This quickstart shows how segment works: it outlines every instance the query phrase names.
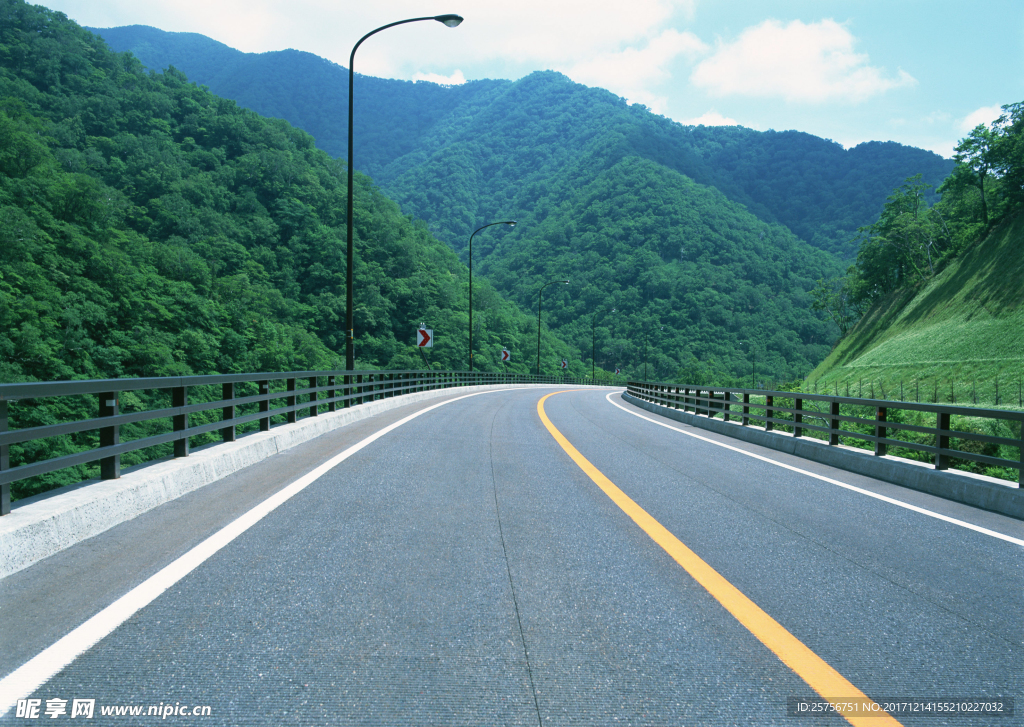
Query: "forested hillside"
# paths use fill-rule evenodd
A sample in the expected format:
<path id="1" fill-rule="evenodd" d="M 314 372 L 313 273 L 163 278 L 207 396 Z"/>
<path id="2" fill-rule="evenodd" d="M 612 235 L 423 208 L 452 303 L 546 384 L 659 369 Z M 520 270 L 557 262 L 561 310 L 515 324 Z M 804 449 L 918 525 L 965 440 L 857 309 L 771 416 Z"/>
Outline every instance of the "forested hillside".
<path id="1" fill-rule="evenodd" d="M 90 28 L 117 51 L 130 51 L 150 69 L 161 71 L 171 66 L 186 74 L 191 81 L 207 86 L 215 93 L 268 117 L 283 118 L 314 136 L 317 146 L 335 157 L 346 157 L 347 145 L 348 70 L 311 53 L 295 50 L 257 54 L 238 51 L 198 33 L 170 33 L 144 25 L 106 29 Z M 473 104 L 477 96 L 496 86 L 506 85 L 508 81 L 478 81 L 455 87 L 378 78 L 357 74 L 356 103 L 359 109 L 355 122 L 359 151 L 356 168 L 380 183 L 380 172 L 386 164 L 423 146 L 425 136 L 442 118 L 464 104 Z"/>
<path id="2" fill-rule="evenodd" d="M 62 15 L 15 0 L 0 2 L 0 381 L 17 381 L 338 367 L 343 346 L 345 185 L 343 165 L 316 148 L 312 137 L 280 120 L 269 120 L 189 83 L 182 73 L 151 74 L 130 54 L 110 52 L 103 42 Z M 423 367 L 411 344 L 420 321 L 436 330 L 435 364 L 460 369 L 466 366 L 467 271 L 449 247 L 436 240 L 424 225 L 405 216 L 362 175 L 357 175 L 356 354 L 359 367 Z M 477 316 L 480 367 L 497 367 L 499 345 L 509 346 L 521 371 L 535 347 L 536 322 L 478 280 Z M 545 336 L 550 358 L 571 353 L 563 344 Z"/>
<path id="3" fill-rule="evenodd" d="M 979 125 L 956 146 L 954 171 L 941 187 L 942 200 L 933 206 L 926 202 L 927 185 L 918 177 L 909 178 L 889 196 L 876 222 L 860 230 L 858 259 L 843 277 L 821 284 L 815 292 L 818 303 L 848 332 L 832 353 L 809 377 L 813 383 L 884 396 L 903 388 L 905 396 L 931 401 L 1023 406 L 1024 377 L 1024 214 L 1024 101 L 1003 106 L 1003 115 L 990 126 Z"/>
<path id="4" fill-rule="evenodd" d="M 459 246 L 465 238 L 465 219 L 438 211 L 453 204 L 475 221 L 507 213 L 507 186 L 527 187 L 534 192 L 518 199 L 524 211 L 551 187 L 559 187 L 558 168 L 596 137 L 607 144 L 598 168 L 607 168 L 627 156 L 642 156 L 718 189 L 766 222 L 780 222 L 810 244 L 852 259 L 857 246 L 850 243 L 858 227 L 872 223 L 890 190 L 908 176 L 921 173 L 927 183 L 937 186 L 951 170 L 952 163 L 926 151 L 891 143 L 867 143 L 846 151 L 836 143 L 794 131 L 762 132 L 736 127 L 686 127 L 626 102 L 604 90 L 578 85 L 555 73 L 540 73 L 518 81 L 474 81 L 453 88 L 359 76 L 356 85 L 357 169 L 367 172 L 409 213 L 427 220 L 439 237 Z M 130 50 L 149 67 L 159 70 L 173 64 L 191 79 L 262 114 L 284 118 L 314 135 L 319 147 L 338 157 L 346 154 L 347 70 L 315 56 L 294 50 L 246 55 L 198 34 L 168 33 L 141 25 L 97 30 L 116 50 Z M 443 179 L 447 181 L 446 192 L 422 205 L 407 180 Z M 447 153 L 449 145 L 486 151 L 482 156 Z M 532 113 L 510 113 L 505 101 L 512 96 Z M 488 185 L 491 169 L 504 173 Z"/>
<path id="5" fill-rule="evenodd" d="M 530 231 L 507 237 L 496 245 L 481 268 L 500 290 L 505 290 L 524 307 L 535 301 L 540 281 L 568 277 L 570 286 L 551 286 L 545 294 L 544 311 L 559 334 L 585 352 L 596 341 L 598 366 L 632 365 L 638 374 L 646 353 L 650 379 L 680 378 L 692 383 L 749 380 L 752 358 L 758 359 L 762 380 L 798 378 L 829 352 L 833 329 L 811 311 L 809 292 L 818 277 L 840 268 L 828 254 L 810 247 L 781 225 L 764 223 L 720 193 L 645 159 L 631 156 L 587 180 L 558 207 L 528 216 L 520 226 Z"/>

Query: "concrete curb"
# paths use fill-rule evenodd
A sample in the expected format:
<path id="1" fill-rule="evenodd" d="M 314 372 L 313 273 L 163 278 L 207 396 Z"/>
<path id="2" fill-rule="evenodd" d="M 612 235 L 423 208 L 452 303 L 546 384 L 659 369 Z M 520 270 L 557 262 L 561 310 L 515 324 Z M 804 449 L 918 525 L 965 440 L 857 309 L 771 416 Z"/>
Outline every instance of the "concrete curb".
<path id="1" fill-rule="evenodd" d="M 174 499 L 294 446 L 311 440 L 338 428 L 392 409 L 439 397 L 502 389 L 558 387 L 553 384 L 526 384 L 459 387 L 420 392 L 384 399 L 275 427 L 270 431 L 246 435 L 231 443 L 218 444 L 195 451 L 186 458 L 165 460 L 133 468 L 116 480 L 92 480 L 33 497 L 15 505 L 10 514 L 0 518 L 0 579 L 21 570 L 38 561 Z"/>
<path id="2" fill-rule="evenodd" d="M 864 450 L 845 446 L 830 446 L 822 441 L 805 437 L 797 438 L 785 433 L 768 432 L 762 429 L 709 418 L 651 403 L 624 392 L 621 397 L 628 402 L 653 413 L 699 428 L 831 466 L 1011 517 L 1024 520 L 1024 489 L 996 483 L 989 478 L 960 472 L 935 470 L 927 464 L 890 456 L 878 457 Z"/>

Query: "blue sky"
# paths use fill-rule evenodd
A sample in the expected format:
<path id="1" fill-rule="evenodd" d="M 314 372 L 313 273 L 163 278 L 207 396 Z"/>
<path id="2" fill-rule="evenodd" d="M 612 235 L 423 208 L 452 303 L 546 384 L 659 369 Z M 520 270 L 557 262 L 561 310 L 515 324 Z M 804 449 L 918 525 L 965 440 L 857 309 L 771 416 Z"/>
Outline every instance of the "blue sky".
<path id="1" fill-rule="evenodd" d="M 867 140 L 893 140 L 950 156 L 956 143 L 976 124 L 993 121 L 1001 105 L 1024 100 L 1024 3 L 1020 0 L 961 0 L 733 1 L 687 0 L 385 0 L 145 0 L 52 0 L 42 3 L 85 25 L 102 28 L 143 23 L 170 31 L 201 33 L 248 53 L 293 48 L 309 51 L 347 67 L 352 45 L 368 30 L 402 18 L 457 12 L 467 19 L 454 30 L 433 22 L 412 24 L 383 32 L 359 48 L 356 72 L 385 77 L 453 83 L 482 78 L 519 78 L 535 70 L 555 69 L 586 85 L 602 87 L 682 123 L 737 123 L 756 129 L 798 129 L 851 146 Z"/>

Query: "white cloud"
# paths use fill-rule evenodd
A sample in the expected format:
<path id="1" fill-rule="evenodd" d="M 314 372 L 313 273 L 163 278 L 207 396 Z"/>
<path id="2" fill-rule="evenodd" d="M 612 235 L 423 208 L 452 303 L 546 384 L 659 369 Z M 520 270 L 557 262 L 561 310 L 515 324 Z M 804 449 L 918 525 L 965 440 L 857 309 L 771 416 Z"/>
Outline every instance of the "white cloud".
<path id="1" fill-rule="evenodd" d="M 600 54 L 567 67 L 558 68 L 578 83 L 600 86 L 629 98 L 650 84 L 662 82 L 671 77 L 667 66 L 680 55 L 692 57 L 707 51 L 707 46 L 698 37 L 688 31 L 682 33 L 670 28 L 648 42 L 644 48 L 632 47 Z"/>
<path id="2" fill-rule="evenodd" d="M 785 25 L 776 20 L 769 20 L 743 31 L 734 42 L 720 44 L 713 56 L 698 65 L 691 77 L 692 83 L 718 96 L 732 95 L 782 98 L 788 101 L 815 103 L 834 100 L 858 102 L 894 88 L 915 84 L 916 80 L 901 69 L 895 77 L 888 77 L 882 69 L 868 65 L 867 55 L 854 52 L 855 39 L 845 27 L 830 18 L 815 23 L 791 22 Z"/>
<path id="3" fill-rule="evenodd" d="M 314 53 L 347 67 L 352 47 L 365 33 L 396 20 L 457 12 L 465 17 L 464 23 L 454 30 L 430 21 L 399 26 L 373 36 L 360 47 L 355 62 L 357 72 L 384 77 L 411 79 L 418 73 L 450 75 L 455 68 L 470 69 L 485 63 L 500 69 L 500 77 L 516 77 L 538 69 L 569 68 L 635 47 L 648 56 L 656 55 L 671 38 L 661 38 L 661 31 L 672 21 L 692 17 L 696 0 L 584 0 L 517 0 L 508 3 L 491 0 L 392 0 L 374 3 L 352 0 L 192 0 L 38 0 L 87 26 L 102 27 L 136 24 L 150 25 L 169 31 L 201 33 L 245 52 L 260 52 L 293 48 Z"/>
<path id="4" fill-rule="evenodd" d="M 681 121 L 682 124 L 696 126 L 723 126 L 740 125 L 737 120 L 724 116 L 712 109 L 702 115 L 691 119 Z"/>
<path id="5" fill-rule="evenodd" d="M 960 121 L 959 128 L 962 132 L 968 133 L 981 124 L 988 126 L 1002 115 L 1003 111 L 998 104 L 993 106 L 981 107 L 969 114 Z"/>
<path id="6" fill-rule="evenodd" d="M 457 69 L 451 76 L 445 76 L 434 73 L 416 73 L 411 80 L 415 82 L 423 81 L 445 86 L 461 85 L 467 82 L 461 70 Z"/>

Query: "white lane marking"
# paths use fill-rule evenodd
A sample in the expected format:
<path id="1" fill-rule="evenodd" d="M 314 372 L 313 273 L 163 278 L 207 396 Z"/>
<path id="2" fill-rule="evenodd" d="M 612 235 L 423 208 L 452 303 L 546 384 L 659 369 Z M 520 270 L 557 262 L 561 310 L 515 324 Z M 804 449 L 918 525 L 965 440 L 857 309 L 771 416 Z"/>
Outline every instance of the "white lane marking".
<path id="1" fill-rule="evenodd" d="M 608 402 L 628 413 L 650 422 L 711 444 L 725 448 L 733 451 L 840 487 L 922 514 L 1018 545 L 1024 547 L 1024 540 L 1016 538 L 904 502 L 821 475 L 786 464 L 736 447 L 701 436 L 650 418 L 628 409 L 612 400 L 613 391 L 605 397 Z"/>
<path id="2" fill-rule="evenodd" d="M 140 610 L 268 514 L 342 462 L 378 439 L 417 417 L 445 405 L 477 395 L 517 390 L 516 388 L 472 393 L 444 401 L 416 412 L 374 433 L 293 482 L 236 519 L 118 599 L 8 675 L 0 681 L 0 717 L 21 699 L 26 698 L 58 672 Z"/>

